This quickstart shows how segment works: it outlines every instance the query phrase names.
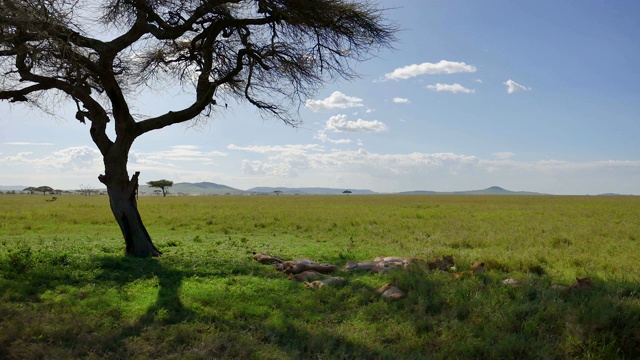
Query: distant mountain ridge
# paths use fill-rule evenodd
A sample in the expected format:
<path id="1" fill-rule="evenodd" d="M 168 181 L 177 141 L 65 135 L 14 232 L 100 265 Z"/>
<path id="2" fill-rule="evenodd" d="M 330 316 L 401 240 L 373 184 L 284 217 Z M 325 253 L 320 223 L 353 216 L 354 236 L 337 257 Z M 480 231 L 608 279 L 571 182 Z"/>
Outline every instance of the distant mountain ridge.
<path id="1" fill-rule="evenodd" d="M 549 195 L 549 194 L 533 192 L 521 191 L 513 191 L 507 190 L 498 186 L 493 186 L 488 188 L 480 190 L 461 191 L 447 192 L 423 191 L 413 191 L 401 192 L 397 194 L 428 194 L 435 195 L 439 194 L 444 195 L 448 194 L 449 195 Z"/>
<path id="2" fill-rule="evenodd" d="M 10 191 L 14 190 L 17 191 L 21 191 L 29 186 L 14 185 L 12 186 L 0 186 L 0 191 Z"/>
<path id="3" fill-rule="evenodd" d="M 486 189 L 476 190 L 443 192 L 437 191 L 419 190 L 389 193 L 381 193 L 366 189 L 331 188 L 323 187 L 302 187 L 298 188 L 280 187 L 256 187 L 246 190 L 242 190 L 224 185 L 210 182 L 200 182 L 196 183 L 180 182 L 169 188 L 169 194 L 174 195 L 243 195 L 260 194 L 265 195 L 274 194 L 278 192 L 284 195 L 343 195 L 347 190 L 351 194 L 357 195 L 380 194 L 421 195 L 554 195 L 552 194 L 524 191 L 511 191 L 498 186 L 492 186 Z M 8 186 L 4 186 L 0 185 L 0 191 L 21 191 L 29 186 L 16 185 Z M 141 194 L 152 195 L 155 189 L 145 184 L 140 184 L 139 189 Z M 610 193 L 603 193 L 596 196 L 625 196 L 624 194 Z M 105 188 L 99 191 L 106 191 Z"/>
<path id="4" fill-rule="evenodd" d="M 180 183 L 174 183 L 172 187 L 168 188 L 170 194 L 209 195 L 245 194 L 245 191 L 234 188 L 224 185 L 208 182 L 190 183 L 182 182 Z M 141 193 L 152 193 L 157 188 L 150 188 L 147 184 L 138 186 Z"/>
<path id="5" fill-rule="evenodd" d="M 346 191 L 348 191 L 352 194 L 377 194 L 374 191 L 366 189 L 339 189 L 335 188 L 313 187 L 294 188 L 280 187 L 256 187 L 246 190 L 246 191 L 250 193 L 275 193 L 276 191 L 280 192 L 284 194 L 301 194 L 327 195 L 342 194 Z"/>

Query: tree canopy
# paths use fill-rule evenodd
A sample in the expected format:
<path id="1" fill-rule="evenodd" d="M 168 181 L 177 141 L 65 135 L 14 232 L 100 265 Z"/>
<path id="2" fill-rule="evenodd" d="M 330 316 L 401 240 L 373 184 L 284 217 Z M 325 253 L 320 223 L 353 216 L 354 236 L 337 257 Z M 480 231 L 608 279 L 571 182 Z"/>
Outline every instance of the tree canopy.
<path id="1" fill-rule="evenodd" d="M 166 197 L 168 190 L 169 187 L 173 186 L 173 181 L 162 179 L 163 180 L 151 181 L 147 182 L 147 186 L 154 188 L 158 188 L 162 191 L 163 197 Z"/>
<path id="2" fill-rule="evenodd" d="M 45 195 L 48 193 L 53 193 L 54 191 L 55 190 L 51 187 L 47 186 L 40 186 L 36 188 L 35 191 L 42 192 L 44 196 Z"/>
<path id="3" fill-rule="evenodd" d="M 34 106 L 54 114 L 65 101 L 75 109 L 75 119 L 89 126 L 89 134 L 104 158 L 105 172 L 97 178 L 107 187 L 112 211 L 123 233 L 129 254 L 137 256 L 160 255 L 141 221 L 134 195 L 138 187 L 139 171 L 130 178 L 127 166 L 128 154 L 135 139 L 145 133 L 171 125 L 205 118 L 227 109 L 221 105 L 231 100 L 248 103 L 265 115 L 277 118 L 292 126 L 300 123 L 297 108 L 326 81 L 337 78 L 350 79 L 358 75 L 352 68 L 353 62 L 365 60 L 392 43 L 397 27 L 384 17 L 384 11 L 367 0 L 21 0 L 0 0 L 0 99 Z M 136 115 L 132 112 L 139 95 L 146 91 L 178 86 L 192 97 L 169 111 L 154 116 Z"/>

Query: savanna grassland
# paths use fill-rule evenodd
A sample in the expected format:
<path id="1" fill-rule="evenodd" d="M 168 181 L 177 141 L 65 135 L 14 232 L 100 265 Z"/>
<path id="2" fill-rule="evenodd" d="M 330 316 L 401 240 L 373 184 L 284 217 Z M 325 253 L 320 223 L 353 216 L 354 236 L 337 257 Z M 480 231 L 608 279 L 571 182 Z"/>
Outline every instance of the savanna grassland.
<path id="1" fill-rule="evenodd" d="M 329 359 L 350 358 L 379 359 L 640 358 L 640 197 L 500 196 L 401 196 L 397 195 L 157 197 L 140 197 L 140 212 L 155 243 L 165 255 L 154 260 L 124 257 L 124 242 L 104 196 L 61 196 L 53 203 L 41 195 L 1 195 L 0 200 L 0 359 L 66 358 L 129 359 L 147 358 L 188 359 L 234 358 L 275 359 Z M 338 272 L 347 281 L 313 290 L 252 259 L 252 251 L 268 253 L 284 259 L 308 258 L 342 267 L 348 260 L 370 260 L 379 255 L 394 255 L 427 259 L 452 254 L 458 271 L 469 270 L 473 262 L 484 261 L 487 273 L 455 279 L 450 272 L 432 271 L 416 265 L 384 275 Z M 577 277 L 590 277 L 596 286 L 592 290 L 565 294 L 550 287 L 554 284 L 570 285 Z M 390 280 L 409 293 L 406 299 L 394 302 L 380 297 L 375 290 Z M 519 287 L 502 284 L 505 278 L 518 279 Z"/>

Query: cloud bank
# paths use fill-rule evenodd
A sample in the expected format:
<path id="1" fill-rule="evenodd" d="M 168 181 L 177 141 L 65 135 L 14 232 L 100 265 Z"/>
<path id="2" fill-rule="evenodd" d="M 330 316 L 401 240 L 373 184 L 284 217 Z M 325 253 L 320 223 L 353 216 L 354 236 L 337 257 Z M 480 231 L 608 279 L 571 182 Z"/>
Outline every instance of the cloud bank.
<path id="1" fill-rule="evenodd" d="M 225 153 L 206 151 L 194 146 L 176 146 L 167 151 L 142 153 L 133 151 L 135 155 L 130 162 L 130 170 L 143 170 L 146 179 L 165 177 L 177 181 L 212 181 L 243 189 L 255 186 L 316 186 L 366 188 L 381 192 L 416 190 L 448 191 L 477 189 L 497 185 L 512 190 L 522 190 L 561 194 L 591 194 L 611 192 L 626 194 L 638 194 L 637 185 L 640 181 L 640 161 L 612 160 L 576 162 L 553 159 L 534 161 L 516 161 L 512 152 L 493 153 L 489 160 L 478 156 L 452 153 L 382 153 L 366 150 L 360 145 L 355 149 L 330 148 L 319 144 L 258 145 L 241 146 L 229 144 Z M 100 187 L 96 176 L 103 171 L 102 158 L 97 150 L 84 146 L 61 149 L 45 155 L 23 152 L 0 157 L 0 179 L 27 186 L 47 185 L 63 189 L 71 189 L 91 181 Z M 236 174 L 227 169 L 224 173 L 203 167 L 203 162 L 216 158 L 235 164 Z M 182 159 L 172 166 L 172 159 Z M 345 142 L 345 146 L 356 145 Z"/>

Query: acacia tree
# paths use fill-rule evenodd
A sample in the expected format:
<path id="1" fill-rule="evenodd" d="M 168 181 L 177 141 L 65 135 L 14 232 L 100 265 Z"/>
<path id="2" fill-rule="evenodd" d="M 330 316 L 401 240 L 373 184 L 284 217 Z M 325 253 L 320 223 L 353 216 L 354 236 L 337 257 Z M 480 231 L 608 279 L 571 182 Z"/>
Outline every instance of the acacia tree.
<path id="1" fill-rule="evenodd" d="M 353 61 L 365 60 L 393 41 L 396 27 L 384 17 L 383 10 L 367 0 L 30 0 L 0 0 L 0 68 L 4 75 L 0 80 L 0 100 L 26 103 L 54 113 L 61 100 L 67 100 L 76 111 L 75 117 L 80 123 L 88 124 L 90 135 L 103 157 L 104 171 L 98 178 L 107 188 L 111 209 L 122 231 L 128 254 L 140 257 L 157 256 L 161 253 L 153 244 L 138 211 L 135 195 L 138 184 L 139 171 L 130 177 L 127 168 L 128 153 L 134 141 L 143 134 L 175 124 L 206 118 L 214 111 L 224 111 L 226 106 L 215 106 L 233 100 L 250 103 L 265 116 L 275 117 L 294 127 L 299 123 L 296 109 L 326 81 L 335 78 L 350 79 L 358 75 L 352 68 Z M 131 109 L 142 90 L 180 85 L 193 95 L 192 100 L 158 116 L 135 116 Z"/>
<path id="2" fill-rule="evenodd" d="M 147 185 L 152 188 L 160 188 L 164 197 L 166 197 L 168 190 L 169 187 L 173 186 L 173 181 L 162 179 L 163 180 L 151 181 L 147 182 Z"/>
<path id="3" fill-rule="evenodd" d="M 40 186 L 36 188 L 35 187 L 35 191 L 42 192 L 44 196 L 45 195 L 48 193 L 53 193 L 54 191 L 54 189 L 48 186 Z"/>

